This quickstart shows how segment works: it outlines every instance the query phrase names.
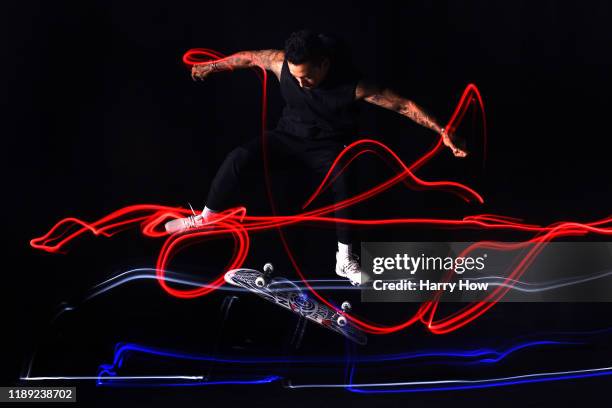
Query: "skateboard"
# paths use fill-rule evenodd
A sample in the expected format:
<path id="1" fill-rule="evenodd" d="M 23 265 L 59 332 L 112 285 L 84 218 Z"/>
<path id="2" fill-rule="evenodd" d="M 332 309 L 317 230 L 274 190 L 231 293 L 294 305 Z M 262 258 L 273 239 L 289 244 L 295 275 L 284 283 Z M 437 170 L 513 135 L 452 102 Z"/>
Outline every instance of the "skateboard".
<path id="1" fill-rule="evenodd" d="M 294 313 L 298 314 L 317 324 L 340 334 L 358 344 L 363 345 L 367 344 L 367 337 L 363 332 L 351 324 L 344 314 L 351 309 L 350 303 L 345 301 L 341 307 L 342 311 L 339 312 L 307 296 L 297 285 L 285 278 L 280 277 L 272 278 L 273 266 L 269 262 L 263 267 L 264 273 L 253 269 L 241 268 L 228 271 L 225 275 L 225 281 L 229 284 L 243 288 Z"/>

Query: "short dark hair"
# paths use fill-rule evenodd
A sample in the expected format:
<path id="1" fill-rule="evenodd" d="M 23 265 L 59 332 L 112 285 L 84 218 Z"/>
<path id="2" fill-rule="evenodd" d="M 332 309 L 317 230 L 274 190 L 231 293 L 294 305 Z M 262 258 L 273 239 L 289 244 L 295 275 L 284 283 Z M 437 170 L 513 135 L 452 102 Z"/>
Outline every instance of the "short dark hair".
<path id="1" fill-rule="evenodd" d="M 288 61 L 297 65 L 307 63 L 312 63 L 318 65 L 322 62 L 324 58 L 328 57 L 328 53 L 325 45 L 320 35 L 308 29 L 304 29 L 299 31 L 293 32 L 285 42 L 285 55 Z"/>

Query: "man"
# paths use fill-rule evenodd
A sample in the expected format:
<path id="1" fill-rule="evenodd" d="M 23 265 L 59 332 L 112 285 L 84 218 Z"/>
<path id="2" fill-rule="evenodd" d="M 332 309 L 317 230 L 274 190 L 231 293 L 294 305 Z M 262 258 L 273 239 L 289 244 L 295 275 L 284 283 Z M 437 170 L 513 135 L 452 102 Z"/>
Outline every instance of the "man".
<path id="1" fill-rule="evenodd" d="M 215 72 L 245 68 L 261 67 L 275 74 L 279 81 L 281 93 L 286 104 L 276 129 L 267 132 L 266 147 L 272 156 L 279 155 L 292 158 L 303 164 L 320 180 L 326 174 L 334 160 L 357 131 L 357 101 L 363 100 L 397 112 L 434 131 L 442 136 L 445 144 L 460 158 L 467 154 L 456 147 L 440 125 L 412 101 L 401 97 L 392 91 L 369 84 L 359 78 L 333 39 L 306 29 L 291 34 L 282 50 L 242 51 L 220 60 L 193 66 L 191 73 L 193 80 L 202 80 Z M 215 176 L 209 191 L 206 206 L 201 214 L 166 222 L 166 230 L 170 233 L 182 232 L 200 227 L 211 219 L 216 212 L 226 209 L 248 165 L 262 160 L 260 137 L 233 150 L 227 157 Z M 336 273 L 357 285 L 365 283 L 369 278 L 361 272 L 357 256 L 352 251 L 350 230 L 343 224 L 337 222 L 338 249 L 336 256 Z M 344 177 L 340 175 L 331 185 L 336 203 L 348 197 Z M 349 218 L 347 209 L 342 209 L 335 212 L 337 218 Z"/>

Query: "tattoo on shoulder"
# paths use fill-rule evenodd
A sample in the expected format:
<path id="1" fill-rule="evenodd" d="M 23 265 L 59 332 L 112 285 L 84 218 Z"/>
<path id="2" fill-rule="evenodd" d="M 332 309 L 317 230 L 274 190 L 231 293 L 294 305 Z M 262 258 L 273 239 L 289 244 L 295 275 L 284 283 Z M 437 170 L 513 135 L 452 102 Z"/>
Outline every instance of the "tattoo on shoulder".
<path id="1" fill-rule="evenodd" d="M 379 90 L 376 86 L 365 81 L 359 81 L 355 89 L 355 99 L 359 100 L 363 99 L 371 103 L 376 103 L 375 100 L 378 101 L 379 95 L 378 97 Z"/>
<path id="2" fill-rule="evenodd" d="M 377 105 L 390 110 L 398 111 L 401 109 L 401 105 L 398 99 L 388 96 L 390 95 L 385 95 L 379 92 L 376 92 L 364 98 L 367 102 Z"/>
<path id="3" fill-rule="evenodd" d="M 271 49 L 269 50 L 263 50 L 255 52 L 254 58 L 254 62 L 265 69 L 271 71 L 275 74 L 278 79 L 280 79 L 281 70 L 284 57 L 284 51 L 280 50 Z"/>
<path id="4" fill-rule="evenodd" d="M 264 66 L 269 67 L 276 63 L 283 60 L 284 54 L 281 50 L 261 50 L 258 56 Z"/>

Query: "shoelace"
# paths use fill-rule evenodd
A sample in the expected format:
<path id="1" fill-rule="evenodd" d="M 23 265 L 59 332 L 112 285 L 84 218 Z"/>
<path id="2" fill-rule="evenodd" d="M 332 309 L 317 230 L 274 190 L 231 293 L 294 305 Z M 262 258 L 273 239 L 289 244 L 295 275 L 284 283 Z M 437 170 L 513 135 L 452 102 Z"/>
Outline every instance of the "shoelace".
<path id="1" fill-rule="evenodd" d="M 184 223 L 187 228 L 195 228 L 197 225 L 196 226 L 197 220 L 195 219 L 200 218 L 201 218 L 201 215 L 192 215 L 185 218 Z"/>
<path id="2" fill-rule="evenodd" d="M 191 210 L 193 215 L 186 217 L 184 223 L 187 228 L 195 228 L 198 226 L 197 223 L 197 218 L 201 219 L 203 214 L 197 215 L 192 206 L 188 201 L 188 204 Z M 203 213 L 204 209 L 202 212 Z"/>
<path id="3" fill-rule="evenodd" d="M 360 273 L 360 266 L 358 262 L 359 261 L 359 257 L 355 254 L 351 253 L 348 258 L 348 265 L 345 266 L 345 270 L 347 273 L 347 275 L 350 274 Z"/>

